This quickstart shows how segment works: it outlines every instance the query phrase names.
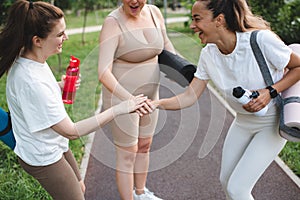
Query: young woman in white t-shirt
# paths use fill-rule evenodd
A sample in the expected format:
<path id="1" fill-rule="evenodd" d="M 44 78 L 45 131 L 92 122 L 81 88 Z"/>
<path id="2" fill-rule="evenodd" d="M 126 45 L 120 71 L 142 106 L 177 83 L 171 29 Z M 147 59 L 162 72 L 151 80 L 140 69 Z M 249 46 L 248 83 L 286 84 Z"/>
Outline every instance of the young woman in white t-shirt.
<path id="1" fill-rule="evenodd" d="M 113 117 L 123 114 L 132 112 L 142 107 L 146 98 L 141 95 L 135 96 L 130 99 L 112 107 L 101 113 L 94 116 L 75 123 L 71 121 L 65 110 L 61 96 L 61 90 L 65 82 L 57 82 L 54 77 L 46 61 L 49 56 L 56 54 L 61 53 L 63 44 L 68 38 L 65 32 L 66 26 L 62 10 L 48 3 L 39 1 L 34 2 L 23 0 L 19 0 L 12 5 L 9 14 L 7 22 L 0 34 L 0 77 L 3 73 L 8 72 L 6 89 L 8 106 L 11 113 L 12 124 L 16 141 L 16 146 L 14 150 L 18 157 L 19 162 L 23 169 L 39 181 L 54 199 L 83 200 L 84 196 L 85 187 L 80 175 L 78 167 L 74 157 L 68 146 L 69 139 L 75 139 L 88 134 L 94 131 L 113 119 Z"/>
<path id="2" fill-rule="evenodd" d="M 272 98 L 298 81 L 300 77 L 300 57 L 291 51 L 270 29 L 268 23 L 261 18 L 253 15 L 245 0 L 228 0 L 224 1 L 218 0 L 197 0 L 192 7 L 192 22 L 190 26 L 199 36 L 202 43 L 207 45 L 202 50 L 199 61 L 197 71 L 193 80 L 185 92 L 174 97 L 155 101 L 152 102 L 152 109 L 156 108 L 173 110 L 185 108 L 194 104 L 204 91 L 210 79 L 237 113 L 236 117 L 230 128 L 226 137 L 223 149 L 221 167 L 220 180 L 228 199 L 239 200 L 254 200 L 251 192 L 256 182 L 285 145 L 286 140 L 280 137 L 278 131 L 278 116 L 275 103 Z M 257 41 L 267 61 L 275 84 L 267 88 L 250 46 L 250 35 L 253 30 L 261 30 L 258 34 Z M 232 96 L 232 89 L 238 86 L 251 90 L 257 90 L 260 95 L 243 106 Z M 268 105 L 268 111 L 266 115 L 261 117 L 252 114 Z M 283 78 L 284 68 L 290 69 Z"/>

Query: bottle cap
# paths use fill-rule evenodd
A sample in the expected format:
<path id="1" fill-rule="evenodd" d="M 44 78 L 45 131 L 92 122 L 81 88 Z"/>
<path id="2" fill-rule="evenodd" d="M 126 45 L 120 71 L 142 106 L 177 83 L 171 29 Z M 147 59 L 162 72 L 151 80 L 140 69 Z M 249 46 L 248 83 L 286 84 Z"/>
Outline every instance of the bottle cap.
<path id="1" fill-rule="evenodd" d="M 77 58 L 71 55 L 70 62 L 69 66 L 72 67 L 79 67 L 80 63 L 80 60 Z"/>
<path id="2" fill-rule="evenodd" d="M 241 87 L 239 86 L 233 89 L 233 93 L 232 93 L 234 97 L 239 98 L 243 96 L 245 92 L 245 90 Z"/>
<path id="3" fill-rule="evenodd" d="M 250 94 L 250 98 L 256 98 L 260 95 L 258 91 L 253 91 L 251 95 Z"/>

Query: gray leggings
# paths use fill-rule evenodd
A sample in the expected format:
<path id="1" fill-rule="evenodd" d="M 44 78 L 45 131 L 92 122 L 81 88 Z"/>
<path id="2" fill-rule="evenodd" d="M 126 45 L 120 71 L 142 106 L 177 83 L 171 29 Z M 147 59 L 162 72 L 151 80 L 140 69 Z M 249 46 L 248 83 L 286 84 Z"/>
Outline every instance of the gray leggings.
<path id="1" fill-rule="evenodd" d="M 226 193 L 227 199 L 234 200 L 253 200 L 254 198 L 251 193 L 254 186 L 257 181 L 271 163 L 282 149 L 286 143 L 285 139 L 281 138 L 278 132 L 279 128 L 278 121 L 278 116 L 275 109 L 273 107 L 268 111 L 267 116 L 259 117 L 250 114 L 250 115 L 237 114 L 236 118 L 230 128 L 227 135 L 224 143 L 222 159 L 220 180 Z"/>
<path id="2" fill-rule="evenodd" d="M 43 187 L 54 199 L 65 200 L 84 200 L 84 195 L 81 189 L 79 182 L 81 178 L 77 164 L 77 163 L 70 149 L 68 151 L 64 153 L 61 159 L 55 163 L 47 166 L 31 166 L 27 164 L 22 160 L 19 157 L 18 160 L 22 168 L 29 174 L 39 181 L 39 182 Z"/>

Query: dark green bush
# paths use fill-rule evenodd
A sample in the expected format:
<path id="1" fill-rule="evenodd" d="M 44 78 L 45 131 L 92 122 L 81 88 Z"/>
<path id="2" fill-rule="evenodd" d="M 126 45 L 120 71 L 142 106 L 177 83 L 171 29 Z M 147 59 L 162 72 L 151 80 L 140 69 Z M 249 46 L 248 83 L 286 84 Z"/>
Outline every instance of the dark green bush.
<path id="1" fill-rule="evenodd" d="M 252 9 L 253 13 L 261 16 L 270 23 L 273 31 L 277 33 L 286 44 L 296 43 L 300 43 L 300 0 L 292 0 L 288 1 L 282 0 L 271 1 L 267 0 L 249 0 L 248 2 Z"/>

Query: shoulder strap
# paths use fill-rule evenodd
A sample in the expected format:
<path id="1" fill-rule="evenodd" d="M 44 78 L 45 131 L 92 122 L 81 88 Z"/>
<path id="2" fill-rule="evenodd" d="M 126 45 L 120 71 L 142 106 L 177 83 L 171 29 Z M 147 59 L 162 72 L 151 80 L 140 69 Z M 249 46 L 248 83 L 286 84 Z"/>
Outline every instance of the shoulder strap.
<path id="1" fill-rule="evenodd" d="M 260 31 L 256 30 L 251 33 L 250 41 L 251 47 L 253 51 L 254 55 L 259 66 L 263 76 L 266 84 L 267 86 L 275 84 L 274 83 L 270 73 L 269 69 L 262 53 L 258 45 L 257 40 L 257 33 Z"/>
<path id="2" fill-rule="evenodd" d="M 271 85 L 274 84 L 273 80 L 270 73 L 269 69 L 261 51 L 257 43 L 257 35 L 258 31 L 253 31 L 251 34 L 250 41 L 251 47 L 253 51 L 254 55 L 259 66 L 262 74 L 267 85 Z M 280 124 L 279 124 L 281 131 L 283 131 L 289 135 L 295 138 L 300 138 L 300 130 L 292 127 L 286 126 L 284 120 L 284 105 L 288 103 L 295 102 L 300 102 L 300 101 L 299 97 L 292 97 L 285 99 L 282 98 L 281 95 L 277 95 L 276 99 L 275 100 L 280 112 Z"/>
<path id="3" fill-rule="evenodd" d="M 259 47 L 257 41 L 257 33 L 260 31 L 256 30 L 252 32 L 250 38 L 250 44 L 255 57 L 257 62 L 259 66 L 264 79 L 267 86 L 273 85 L 274 83 L 271 75 L 267 64 L 263 55 L 260 48 Z M 280 95 L 279 94 L 276 98 L 276 104 L 281 108 L 279 109 L 283 110 L 283 104 L 282 99 Z"/>
<path id="4" fill-rule="evenodd" d="M 10 131 L 12 127 L 11 123 L 11 119 L 10 114 L 11 113 L 7 112 L 8 118 L 7 125 L 5 129 L 1 131 L 0 132 L 0 136 L 4 135 Z"/>
<path id="5" fill-rule="evenodd" d="M 156 27 L 159 28 L 160 28 L 160 23 L 157 17 L 156 12 L 152 9 L 155 9 L 153 7 L 155 6 L 151 5 L 147 5 L 148 9 L 149 7 L 150 13 L 151 15 Z"/>
<path id="6" fill-rule="evenodd" d="M 123 21 L 124 21 L 122 17 L 121 15 L 120 17 L 120 11 L 121 7 L 119 7 L 119 8 L 111 12 L 108 16 L 113 17 L 117 22 L 121 30 L 122 32 L 123 30 L 123 32 L 127 30 L 126 26 L 125 26 Z"/>

